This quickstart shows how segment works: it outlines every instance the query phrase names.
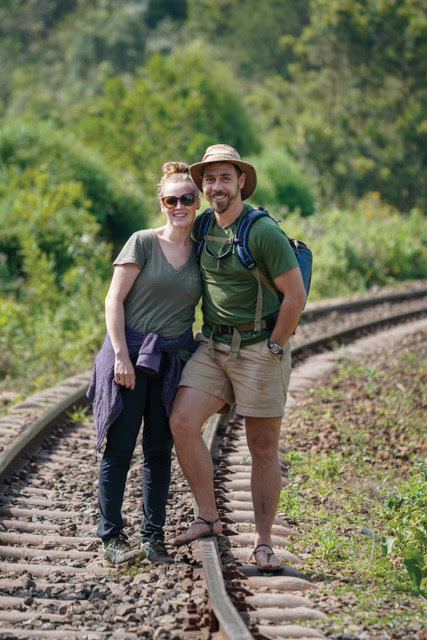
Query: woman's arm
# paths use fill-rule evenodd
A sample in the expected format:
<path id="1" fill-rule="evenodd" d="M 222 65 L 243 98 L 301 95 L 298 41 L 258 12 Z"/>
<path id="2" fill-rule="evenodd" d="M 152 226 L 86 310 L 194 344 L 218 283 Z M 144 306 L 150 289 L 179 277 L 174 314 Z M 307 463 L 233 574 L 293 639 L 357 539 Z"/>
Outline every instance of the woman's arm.
<path id="1" fill-rule="evenodd" d="M 140 267 L 133 263 L 128 263 L 115 266 L 112 281 L 107 295 L 105 301 L 105 316 L 107 329 L 115 354 L 114 379 L 116 383 L 131 389 L 135 388 L 135 373 L 134 368 L 130 360 L 125 335 L 125 316 L 123 303 L 136 279 L 140 272 Z"/>

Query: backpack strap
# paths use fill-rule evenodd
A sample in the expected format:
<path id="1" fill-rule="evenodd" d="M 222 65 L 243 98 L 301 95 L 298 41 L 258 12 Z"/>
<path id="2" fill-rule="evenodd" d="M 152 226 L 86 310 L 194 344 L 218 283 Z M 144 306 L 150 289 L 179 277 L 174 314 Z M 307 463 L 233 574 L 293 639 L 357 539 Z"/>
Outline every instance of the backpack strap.
<path id="1" fill-rule="evenodd" d="M 249 250 L 248 245 L 248 240 L 249 232 L 254 222 L 260 218 L 267 216 L 271 217 L 269 213 L 263 208 L 255 208 L 247 212 L 240 222 L 236 233 L 237 239 L 236 251 L 240 260 L 245 267 L 251 270 L 256 268 L 256 263 Z"/>
<path id="2" fill-rule="evenodd" d="M 273 219 L 266 209 L 259 207 L 250 210 L 243 218 L 240 223 L 236 235 L 237 235 L 236 252 L 242 264 L 249 269 L 256 279 L 258 284 L 257 300 L 255 309 L 254 328 L 255 331 L 261 331 L 261 326 L 263 303 L 263 296 L 262 283 L 276 296 L 278 296 L 278 292 L 262 272 L 257 268 L 256 263 L 249 250 L 248 243 L 249 232 L 252 226 L 259 218 L 267 216 Z"/>
<path id="3" fill-rule="evenodd" d="M 199 259 L 207 238 L 207 234 L 209 229 L 212 217 L 214 213 L 212 208 L 208 208 L 201 214 L 200 219 L 198 223 L 197 229 L 196 244 L 196 249 Z"/>

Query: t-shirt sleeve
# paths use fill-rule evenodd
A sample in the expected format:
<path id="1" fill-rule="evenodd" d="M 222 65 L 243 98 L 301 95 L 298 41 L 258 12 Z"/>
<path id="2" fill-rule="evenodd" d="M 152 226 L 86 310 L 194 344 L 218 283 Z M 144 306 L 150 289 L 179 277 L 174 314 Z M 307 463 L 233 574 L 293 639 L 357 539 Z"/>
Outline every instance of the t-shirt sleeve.
<path id="1" fill-rule="evenodd" d="M 134 232 L 127 241 L 114 261 L 112 265 L 122 265 L 128 263 L 132 263 L 137 264 L 140 268 L 142 270 L 147 260 L 149 249 L 148 245 L 149 239 L 148 235 L 141 232 Z"/>
<path id="2" fill-rule="evenodd" d="M 275 221 L 265 217 L 255 222 L 249 233 L 249 248 L 257 264 L 258 268 L 273 279 L 293 268 L 298 267 L 298 263 L 288 239 L 285 234 L 280 228 Z"/>

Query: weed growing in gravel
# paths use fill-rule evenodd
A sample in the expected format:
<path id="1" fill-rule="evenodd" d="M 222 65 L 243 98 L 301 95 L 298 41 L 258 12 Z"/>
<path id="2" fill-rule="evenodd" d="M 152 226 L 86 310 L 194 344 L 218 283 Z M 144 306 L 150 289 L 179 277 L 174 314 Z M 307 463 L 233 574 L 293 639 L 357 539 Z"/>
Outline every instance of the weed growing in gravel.
<path id="1" fill-rule="evenodd" d="M 427 470 L 418 465 L 420 472 L 410 477 L 408 481 L 399 484 L 383 503 L 383 511 L 386 524 L 389 530 L 389 534 L 382 537 L 382 549 L 384 556 L 388 557 L 393 554 L 399 554 L 408 573 L 415 591 L 427 598 L 427 531 L 427 516 L 426 512 L 427 500 Z"/>
<path id="2" fill-rule="evenodd" d="M 289 484 L 281 494 L 280 513 L 297 522 L 299 535 L 293 540 L 292 550 L 303 559 L 303 570 L 319 587 L 313 597 L 322 601 L 321 608 L 332 616 L 327 626 L 328 633 L 341 633 L 345 630 L 364 640 L 379 637 L 389 640 L 417 640 L 422 638 L 423 617 L 427 612 L 427 519 L 425 514 L 427 501 L 427 473 L 421 459 L 426 446 L 425 429 L 425 407 L 427 403 L 427 348 L 424 336 L 419 335 L 396 345 L 388 354 L 377 354 L 354 361 L 346 361 L 322 388 L 303 399 L 299 408 L 289 412 L 286 425 L 288 449 L 285 458 L 289 465 Z"/>
<path id="3" fill-rule="evenodd" d="M 135 561 L 129 562 L 122 566 L 119 570 L 121 575 L 136 576 L 145 572 L 146 572 L 147 567 L 138 559 L 133 560 Z"/>
<path id="4" fill-rule="evenodd" d="M 84 422 L 87 417 L 87 414 L 89 410 L 88 406 L 83 405 L 81 406 L 74 406 L 71 411 L 66 411 L 66 415 L 72 422 L 77 423 Z"/>

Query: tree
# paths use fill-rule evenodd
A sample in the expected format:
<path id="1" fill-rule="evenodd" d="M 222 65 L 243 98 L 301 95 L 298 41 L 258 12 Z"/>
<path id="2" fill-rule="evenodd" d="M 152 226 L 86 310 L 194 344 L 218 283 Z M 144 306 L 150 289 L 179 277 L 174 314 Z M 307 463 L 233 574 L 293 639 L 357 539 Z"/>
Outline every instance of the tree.
<path id="1" fill-rule="evenodd" d="M 384 2 L 369 0 L 362 2 L 348 0 L 311 0 L 311 23 L 304 29 L 300 38 L 285 37 L 281 44 L 290 50 L 297 61 L 289 67 L 291 80 L 269 77 L 264 84 L 262 98 L 255 92 L 250 100 L 255 115 L 269 99 L 273 105 L 283 104 L 281 113 L 276 107 L 261 115 L 260 122 L 264 119 L 264 130 L 269 132 L 269 143 L 276 145 L 282 144 L 303 162 L 308 171 L 317 177 L 318 188 L 324 199 L 359 197 L 370 191 L 379 191 L 383 197 L 406 212 L 413 206 L 425 207 L 427 203 L 427 183 L 425 179 L 427 128 L 425 117 L 427 102 L 425 79 L 427 70 L 427 25 L 421 1 L 415 0 Z"/>
<path id="2" fill-rule="evenodd" d="M 135 78 L 114 78 L 107 81 L 104 96 L 92 104 L 89 115 L 78 117 L 75 126 L 76 130 L 90 145 L 100 148 L 114 166 L 136 172 L 147 194 L 155 194 L 162 164 L 169 159 L 199 160 L 207 146 L 219 141 L 228 143 L 238 148 L 242 155 L 259 151 L 260 145 L 239 96 L 234 88 L 234 80 L 229 70 L 222 64 L 213 61 L 211 55 L 201 44 L 197 42 L 169 56 L 154 54 L 148 64 L 139 71 Z"/>
<path id="3" fill-rule="evenodd" d="M 48 176 L 48 191 L 63 183 L 78 183 L 81 187 L 82 204 L 100 225 L 100 233 L 115 245 L 119 245 L 134 231 L 145 226 L 147 222 L 147 216 L 144 198 L 141 191 L 129 176 L 113 176 L 112 172 L 107 170 L 100 156 L 79 144 L 73 136 L 57 130 L 48 123 L 24 122 L 17 120 L 5 125 L 0 134 L 0 184 L 2 196 L 2 206 L 7 208 L 13 200 L 13 192 L 10 181 L 12 176 L 27 176 L 29 170 L 43 170 Z"/>
<path id="4" fill-rule="evenodd" d="M 251 80 L 262 78 L 267 74 L 277 73 L 287 76 L 287 66 L 292 59 L 290 52 L 279 46 L 280 38 L 287 35 L 298 36 L 303 28 L 309 21 L 309 0 L 247 0 L 188 0 L 188 20 L 187 27 L 191 36 L 202 36 L 206 42 L 215 44 L 217 58 L 231 64 L 235 72 Z"/>

